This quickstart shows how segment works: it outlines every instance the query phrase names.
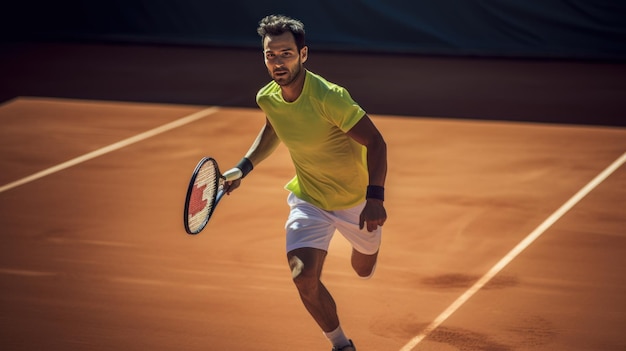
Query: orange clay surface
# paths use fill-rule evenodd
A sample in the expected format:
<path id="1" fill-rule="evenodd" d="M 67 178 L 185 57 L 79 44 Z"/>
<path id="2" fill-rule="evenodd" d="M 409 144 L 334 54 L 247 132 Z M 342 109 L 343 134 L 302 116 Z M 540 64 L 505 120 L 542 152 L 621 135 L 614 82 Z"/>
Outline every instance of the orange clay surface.
<path id="1" fill-rule="evenodd" d="M 287 213 L 285 184 L 294 174 L 287 151 L 282 146 L 247 177 L 241 188 L 222 201 L 206 229 L 196 237 L 185 234 L 182 223 L 183 201 L 190 174 L 201 156 L 215 156 L 224 171 L 234 165 L 248 149 L 265 119 L 257 109 L 221 108 L 199 120 L 0 192 L 0 348 L 4 350 L 258 350 L 327 350 L 331 348 L 300 302 L 285 259 L 283 226 Z M 341 236 L 334 237 L 322 278 L 336 300 L 343 328 L 361 351 L 399 351 L 540 224 L 626 151 L 626 129 L 617 128 L 413 118 L 373 115 L 373 119 L 387 140 L 389 157 L 386 205 L 389 217 L 385 226 L 379 264 L 374 278 L 365 282 L 352 273 L 349 262 L 350 248 Z M 550 227 L 499 273 L 412 350 L 626 350 L 626 167 L 622 165 Z M 80 156 L 200 111 L 208 106 L 163 105 L 32 98 L 18 98 L 0 105 L 0 187 Z"/>

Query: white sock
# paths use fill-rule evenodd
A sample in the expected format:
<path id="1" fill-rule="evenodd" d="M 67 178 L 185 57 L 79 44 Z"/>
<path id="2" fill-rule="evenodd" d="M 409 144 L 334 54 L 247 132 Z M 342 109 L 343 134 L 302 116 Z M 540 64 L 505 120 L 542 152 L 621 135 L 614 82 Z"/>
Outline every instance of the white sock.
<path id="1" fill-rule="evenodd" d="M 349 340 L 344 333 L 340 325 L 333 331 L 326 333 L 325 331 L 324 334 L 332 344 L 334 346 L 332 347 L 340 348 L 351 344 Z"/>

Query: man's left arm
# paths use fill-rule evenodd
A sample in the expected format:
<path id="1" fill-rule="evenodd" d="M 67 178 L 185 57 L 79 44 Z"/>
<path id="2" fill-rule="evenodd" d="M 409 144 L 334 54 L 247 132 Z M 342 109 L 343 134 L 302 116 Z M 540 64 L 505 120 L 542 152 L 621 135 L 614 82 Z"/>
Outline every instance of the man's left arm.
<path id="1" fill-rule="evenodd" d="M 384 198 L 384 188 L 387 170 L 387 157 L 386 144 L 381 134 L 371 120 L 368 115 L 364 115 L 347 133 L 352 139 L 365 146 L 367 150 L 367 162 L 369 178 L 369 183 L 366 198 L 367 202 L 361 214 L 360 223 L 360 229 L 366 225 L 368 231 L 373 231 L 379 226 L 383 225 L 387 218 L 386 212 L 383 204 Z"/>

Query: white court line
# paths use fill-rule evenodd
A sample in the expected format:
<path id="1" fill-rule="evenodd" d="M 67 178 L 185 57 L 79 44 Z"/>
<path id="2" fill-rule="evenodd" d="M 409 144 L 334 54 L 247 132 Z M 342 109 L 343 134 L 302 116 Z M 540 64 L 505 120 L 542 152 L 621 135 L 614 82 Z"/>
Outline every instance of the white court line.
<path id="1" fill-rule="evenodd" d="M 481 289 L 495 276 L 524 250 L 530 245 L 582 199 L 616 170 L 626 162 L 626 152 L 579 191 L 516 246 L 495 265 L 479 280 L 463 294 L 458 298 L 419 334 L 409 341 L 400 351 L 410 351 L 454 313 L 477 292 Z"/>
<path id="2" fill-rule="evenodd" d="M 112 144 L 62 163 L 0 187 L 0 193 L 36 180 L 92 159 L 117 150 L 157 135 L 182 126 L 188 124 L 212 114 L 218 111 L 220 107 L 210 107 L 194 113 L 171 122 L 147 131 Z"/>

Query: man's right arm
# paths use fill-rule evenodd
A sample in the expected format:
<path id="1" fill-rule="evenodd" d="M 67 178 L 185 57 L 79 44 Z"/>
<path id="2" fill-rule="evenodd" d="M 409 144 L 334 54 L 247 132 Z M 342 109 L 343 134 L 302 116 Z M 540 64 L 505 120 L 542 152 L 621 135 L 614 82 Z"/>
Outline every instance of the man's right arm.
<path id="1" fill-rule="evenodd" d="M 281 141 L 277 136 L 269 120 L 266 117 L 266 123 L 262 128 L 254 142 L 242 160 L 237 167 L 244 171 L 244 176 L 263 160 L 273 153 Z M 227 194 L 238 188 L 241 182 L 241 178 L 234 181 L 226 183 L 226 190 Z"/>
<path id="2" fill-rule="evenodd" d="M 249 159 L 255 166 L 270 155 L 276 149 L 280 142 L 271 124 L 266 117 L 266 122 L 256 139 L 246 154 L 245 157 Z"/>

